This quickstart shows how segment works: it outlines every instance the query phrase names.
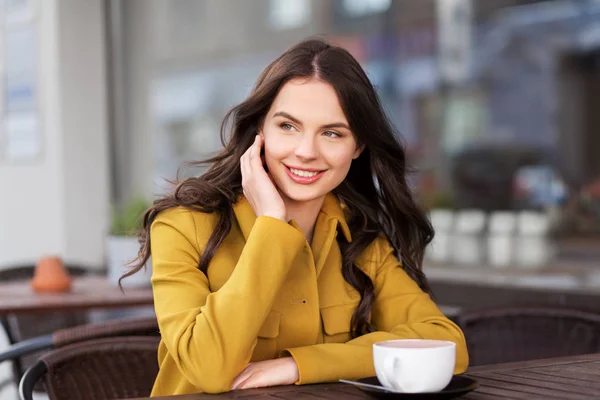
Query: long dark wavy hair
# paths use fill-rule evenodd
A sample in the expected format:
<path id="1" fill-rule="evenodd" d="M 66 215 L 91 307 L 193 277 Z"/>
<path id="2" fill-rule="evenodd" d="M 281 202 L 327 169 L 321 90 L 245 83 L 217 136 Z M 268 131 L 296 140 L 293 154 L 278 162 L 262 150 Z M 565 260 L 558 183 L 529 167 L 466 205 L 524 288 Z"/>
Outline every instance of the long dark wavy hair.
<path id="1" fill-rule="evenodd" d="M 374 297 L 374 288 L 371 279 L 356 266 L 355 260 L 380 234 L 386 235 L 401 260 L 403 269 L 429 294 L 430 288 L 421 267 L 425 248 L 432 239 L 434 232 L 430 223 L 415 201 L 406 181 L 407 169 L 405 152 L 383 110 L 374 87 L 357 61 L 344 49 L 319 38 L 302 41 L 289 49 L 273 62 L 262 72 L 248 98 L 227 113 L 221 126 L 222 151 L 208 160 L 186 163 L 192 167 L 208 165 L 208 171 L 198 177 L 191 177 L 177 183 L 172 193 L 154 202 L 143 216 L 143 229 L 140 235 L 141 246 L 138 257 L 132 264 L 132 269 L 123 275 L 122 279 L 140 270 L 151 256 L 149 228 L 160 211 L 179 206 L 206 213 L 217 213 L 219 219 L 200 259 L 198 268 L 206 274 L 215 253 L 231 229 L 234 219 L 232 206 L 242 194 L 240 158 L 253 142 L 261 124 L 282 86 L 294 78 L 316 78 L 331 85 L 335 90 L 344 113 L 359 145 L 364 145 L 364 149 L 358 158 L 354 160 L 344 181 L 333 191 L 348 208 L 348 221 L 353 241 L 348 243 L 343 235 L 338 235 L 337 240 L 343 257 L 342 268 L 343 278 L 362 296 L 351 320 L 352 337 L 358 337 L 375 329 L 369 321 Z"/>

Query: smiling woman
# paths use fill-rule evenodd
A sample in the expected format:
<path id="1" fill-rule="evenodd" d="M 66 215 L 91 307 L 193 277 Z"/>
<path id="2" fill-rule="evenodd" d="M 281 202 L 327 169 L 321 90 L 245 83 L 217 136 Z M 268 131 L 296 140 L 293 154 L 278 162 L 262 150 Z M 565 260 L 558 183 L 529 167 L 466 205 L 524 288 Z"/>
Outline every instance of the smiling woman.
<path id="1" fill-rule="evenodd" d="M 372 344 L 389 339 L 436 339 L 456 342 L 456 373 L 464 372 L 469 362 L 463 332 L 442 314 L 429 295 L 429 287 L 421 266 L 425 247 L 434 235 L 430 224 L 413 199 L 406 181 L 405 155 L 383 111 L 375 91 L 360 65 L 347 51 L 321 40 L 306 40 L 289 49 L 263 71 L 249 97 L 227 114 L 222 125 L 223 151 L 205 162 L 211 166 L 205 174 L 181 181 L 170 195 L 155 202 L 145 215 L 139 260 L 123 278 L 137 272 L 152 254 L 154 301 L 162 338 L 159 350 L 160 369 L 152 395 L 223 391 L 286 384 L 302 384 L 360 378 L 374 375 Z"/>
<path id="2" fill-rule="evenodd" d="M 293 210 L 304 210 L 312 207 L 314 212 L 319 210 L 325 195 L 338 187 L 348 174 L 352 161 L 359 156 L 363 147 L 359 145 L 349 126 L 336 94 L 332 86 L 316 78 L 306 79 L 297 78 L 289 81 L 279 92 L 269 110 L 259 134 L 264 137 L 264 151 L 267 168 L 288 209 L 288 214 Z M 314 221 L 309 220 L 303 230 L 310 238 Z M 288 215 L 300 222 L 305 220 L 297 215 Z"/>

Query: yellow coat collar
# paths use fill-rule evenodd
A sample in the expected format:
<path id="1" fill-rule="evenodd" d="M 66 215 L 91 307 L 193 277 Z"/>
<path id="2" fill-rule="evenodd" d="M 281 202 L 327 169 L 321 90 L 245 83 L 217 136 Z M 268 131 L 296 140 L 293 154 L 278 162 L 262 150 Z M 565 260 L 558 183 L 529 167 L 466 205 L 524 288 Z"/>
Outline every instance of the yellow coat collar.
<path id="1" fill-rule="evenodd" d="M 352 241 L 351 235 L 344 211 L 345 206 L 340 202 L 336 195 L 330 192 L 326 195 L 322 206 L 320 212 L 329 218 L 337 220 L 343 234 L 348 242 Z M 250 204 L 244 196 L 240 196 L 238 200 L 233 206 L 233 210 L 245 240 L 247 241 L 253 226 L 256 219 L 256 216 Z"/>

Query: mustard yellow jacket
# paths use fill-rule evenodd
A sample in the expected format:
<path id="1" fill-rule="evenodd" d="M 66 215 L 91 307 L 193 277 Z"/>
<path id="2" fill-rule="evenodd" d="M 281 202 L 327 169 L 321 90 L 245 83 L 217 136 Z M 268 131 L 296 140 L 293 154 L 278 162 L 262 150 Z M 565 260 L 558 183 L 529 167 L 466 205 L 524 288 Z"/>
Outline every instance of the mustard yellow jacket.
<path id="1" fill-rule="evenodd" d="M 457 344 L 456 374 L 465 372 L 468 362 L 467 349 L 462 331 L 441 313 L 434 303 L 403 270 L 390 245 L 383 236 L 373 242 L 357 260 L 357 266 L 372 279 L 375 291 L 371 320 L 378 331 L 350 340 L 350 320 L 361 296 L 342 278 L 340 249 L 335 239 L 338 228 L 351 241 L 343 209 L 334 194 L 326 197 L 317 219 L 311 247 L 293 220 L 290 224 L 268 217 L 257 217 L 244 197 L 234 205 L 235 218 L 232 228 L 210 263 L 207 276 L 198 269 L 199 259 L 217 221 L 217 215 L 176 208 L 161 212 L 151 226 L 152 280 L 156 313 L 162 337 L 158 352 L 159 370 L 151 396 L 204 392 L 213 393 L 228 391 L 234 379 L 249 362 L 292 355 L 298 365 L 300 384 L 324 382 L 373 376 L 372 344 L 379 341 L 402 338 L 424 338 L 450 340 Z"/>

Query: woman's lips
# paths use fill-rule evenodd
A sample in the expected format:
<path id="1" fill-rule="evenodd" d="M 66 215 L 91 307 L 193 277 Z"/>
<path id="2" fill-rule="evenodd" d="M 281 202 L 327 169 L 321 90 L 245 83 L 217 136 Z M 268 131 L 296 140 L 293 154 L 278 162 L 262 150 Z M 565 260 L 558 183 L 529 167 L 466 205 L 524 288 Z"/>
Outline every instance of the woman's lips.
<path id="1" fill-rule="evenodd" d="M 311 184 L 315 182 L 324 175 L 325 171 L 312 170 L 300 169 L 285 166 L 285 170 L 288 175 L 295 183 L 302 184 Z"/>

